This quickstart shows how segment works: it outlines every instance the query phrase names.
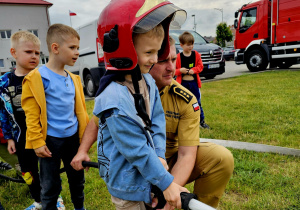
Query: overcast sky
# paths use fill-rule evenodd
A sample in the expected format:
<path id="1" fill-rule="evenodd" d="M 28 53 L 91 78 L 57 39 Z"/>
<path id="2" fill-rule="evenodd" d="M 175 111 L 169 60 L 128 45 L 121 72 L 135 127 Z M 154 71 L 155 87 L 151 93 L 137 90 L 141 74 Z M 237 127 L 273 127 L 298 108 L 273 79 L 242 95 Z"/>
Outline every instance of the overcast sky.
<path id="1" fill-rule="evenodd" d="M 216 36 L 216 25 L 222 21 L 222 12 L 214 9 L 215 8 L 223 9 L 223 21 L 227 23 L 227 25 L 233 25 L 234 19 L 234 12 L 239 9 L 242 5 L 250 2 L 251 0 L 248 1 L 238 0 L 169 0 L 173 3 L 179 7 L 187 11 L 187 19 L 181 29 L 193 29 L 194 25 L 194 17 L 192 17 L 193 13 L 195 16 L 196 30 L 203 36 Z M 70 21 L 69 10 L 76 13 L 77 15 L 71 17 L 72 27 L 76 28 L 83 24 L 87 23 L 93 20 L 98 19 L 99 15 L 104 7 L 111 1 L 109 0 L 45 0 L 54 4 L 49 10 L 51 24 L 58 23 L 62 23 L 70 26 Z M 259 0 L 252 0 L 252 2 L 257 1 Z"/>

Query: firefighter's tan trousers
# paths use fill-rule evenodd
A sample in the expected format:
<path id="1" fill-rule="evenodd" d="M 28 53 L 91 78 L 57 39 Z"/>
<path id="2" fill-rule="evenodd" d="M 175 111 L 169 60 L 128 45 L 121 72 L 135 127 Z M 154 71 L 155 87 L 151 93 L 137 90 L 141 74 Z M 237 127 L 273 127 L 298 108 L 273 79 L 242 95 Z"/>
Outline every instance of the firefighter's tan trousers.
<path id="1" fill-rule="evenodd" d="M 188 183 L 195 181 L 194 186 L 194 192 L 198 197 L 199 200 L 215 208 L 218 206 L 220 199 L 224 192 L 227 184 L 233 172 L 234 166 L 234 160 L 232 155 L 230 151 L 224 147 L 213 143 L 205 143 L 200 143 L 197 152 L 197 156 L 195 166 L 189 179 Z M 177 153 L 168 160 L 169 170 L 171 170 L 175 163 L 177 159 Z"/>

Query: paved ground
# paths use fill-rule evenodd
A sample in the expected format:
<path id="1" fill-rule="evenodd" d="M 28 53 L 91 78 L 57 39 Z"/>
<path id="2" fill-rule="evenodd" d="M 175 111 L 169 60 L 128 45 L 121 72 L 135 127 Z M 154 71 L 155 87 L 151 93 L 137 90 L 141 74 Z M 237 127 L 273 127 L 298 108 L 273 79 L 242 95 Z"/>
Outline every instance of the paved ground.
<path id="1" fill-rule="evenodd" d="M 226 147 L 237 149 L 241 149 L 246 150 L 260 152 L 266 152 L 275 153 L 279 154 L 296 156 L 300 157 L 300 151 L 299 149 L 295 149 L 283 147 L 274 146 L 261 144 L 252 143 L 235 141 L 227 140 L 212 139 L 200 138 L 200 142 L 210 142 L 218 144 L 223 146 Z"/>

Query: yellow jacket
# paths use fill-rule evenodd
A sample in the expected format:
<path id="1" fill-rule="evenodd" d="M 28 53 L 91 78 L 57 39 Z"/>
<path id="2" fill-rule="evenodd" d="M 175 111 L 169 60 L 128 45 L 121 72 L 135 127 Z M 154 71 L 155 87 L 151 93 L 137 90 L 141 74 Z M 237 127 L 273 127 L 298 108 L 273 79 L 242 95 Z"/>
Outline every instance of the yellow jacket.
<path id="1" fill-rule="evenodd" d="M 27 127 L 26 136 L 26 143 L 25 147 L 28 149 L 36 149 L 45 145 L 46 145 L 47 129 L 47 117 L 46 100 L 45 95 L 44 88 L 41 76 L 37 68 L 26 76 L 23 81 L 22 94 L 21 103 L 26 115 L 26 123 Z M 81 81 L 79 76 L 73 74 L 66 70 L 72 79 L 75 87 L 75 113 L 77 117 L 79 125 L 79 137 L 81 142 L 84 131 L 87 125 L 89 120 L 88 115 L 86 110 L 85 99 L 82 86 Z"/>

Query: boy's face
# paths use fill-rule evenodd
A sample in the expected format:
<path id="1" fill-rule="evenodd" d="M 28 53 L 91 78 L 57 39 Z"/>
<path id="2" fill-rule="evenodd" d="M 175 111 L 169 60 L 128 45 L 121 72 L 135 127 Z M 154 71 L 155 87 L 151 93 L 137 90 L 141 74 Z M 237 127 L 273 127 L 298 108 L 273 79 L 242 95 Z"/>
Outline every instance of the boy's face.
<path id="1" fill-rule="evenodd" d="M 162 38 L 152 37 L 146 34 L 140 34 L 135 40 L 134 44 L 138 59 L 138 64 L 140 68 L 142 74 L 148 73 L 153 64 L 157 63 L 158 55 L 158 51 L 160 50 L 162 43 L 163 39 Z"/>
<path id="2" fill-rule="evenodd" d="M 79 56 L 79 50 L 78 52 L 79 46 L 79 42 L 78 38 L 72 36 L 68 36 L 60 45 L 58 45 L 57 51 L 54 53 L 58 55 L 58 59 L 62 64 L 72 66 L 74 65 Z"/>
<path id="3" fill-rule="evenodd" d="M 34 42 L 28 41 L 21 41 L 17 44 L 16 48 L 11 48 L 10 53 L 11 51 L 11 55 L 16 59 L 16 70 L 19 71 L 30 71 L 37 67 L 38 63 L 39 65 L 40 53 L 40 46 L 33 43 Z"/>
<path id="4" fill-rule="evenodd" d="M 180 45 L 185 53 L 189 53 L 193 50 L 193 46 L 195 46 L 191 43 L 187 43 L 185 44 L 180 44 Z"/>

